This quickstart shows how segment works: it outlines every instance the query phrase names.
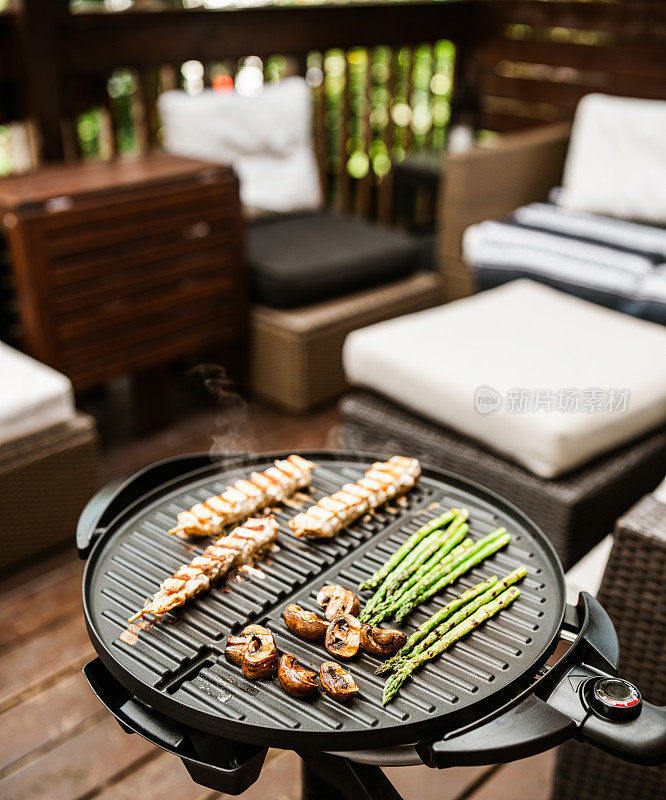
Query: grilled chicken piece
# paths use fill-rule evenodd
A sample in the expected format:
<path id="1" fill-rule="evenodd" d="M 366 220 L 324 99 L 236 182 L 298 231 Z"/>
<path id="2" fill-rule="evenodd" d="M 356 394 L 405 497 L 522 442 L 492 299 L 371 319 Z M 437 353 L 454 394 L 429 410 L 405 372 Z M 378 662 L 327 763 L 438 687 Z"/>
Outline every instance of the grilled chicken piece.
<path id="1" fill-rule="evenodd" d="M 249 479 L 241 479 L 221 493 L 193 506 L 190 510 L 181 512 L 177 516 L 177 525 L 168 532 L 184 538 L 192 536 L 209 536 L 218 535 L 225 527 L 249 516 L 261 509 L 278 503 L 311 483 L 312 473 L 315 464 L 297 455 L 290 455 L 287 459 L 275 461 L 273 466 L 261 473 L 253 472 Z"/>
<path id="2" fill-rule="evenodd" d="M 280 659 L 278 671 L 278 680 L 285 691 L 292 696 L 302 698 L 312 696 L 317 690 L 318 686 L 317 673 L 300 665 L 296 657 L 285 653 Z"/>
<path id="3" fill-rule="evenodd" d="M 330 661 L 321 663 L 320 672 L 320 679 L 322 687 L 326 693 L 339 700 L 347 700 L 357 695 L 360 689 L 355 682 L 350 672 L 337 663 Z"/>
<path id="4" fill-rule="evenodd" d="M 245 563 L 257 557 L 273 544 L 278 535 L 279 527 L 274 516 L 260 518 L 251 518 L 228 534 L 207 547 L 200 556 L 196 556 L 189 564 L 181 566 L 172 577 L 166 579 L 151 601 L 128 620 L 131 622 L 147 613 L 162 615 L 176 607 L 184 605 L 188 600 L 210 587 L 212 583 L 228 572 L 231 568 Z"/>
<path id="5" fill-rule="evenodd" d="M 310 641 L 323 641 L 325 637 L 328 626 L 328 622 L 319 618 L 316 614 L 305 610 L 297 604 L 289 604 L 284 608 L 283 617 L 287 628 L 294 633 L 304 639 Z"/>
<path id="6" fill-rule="evenodd" d="M 338 585 L 325 585 L 319 592 L 317 596 L 317 603 L 325 609 L 325 614 L 326 618 L 329 622 L 336 618 L 339 614 L 344 613 L 354 616 L 358 615 L 360 611 L 360 601 L 357 595 L 350 590 Z"/>
<path id="7" fill-rule="evenodd" d="M 347 484 L 338 492 L 328 497 L 322 498 L 317 504 L 298 514 L 290 520 L 289 524 L 296 537 L 304 536 L 322 538 L 330 538 L 369 510 L 373 509 L 390 499 L 397 497 L 409 491 L 417 482 L 421 473 L 419 462 L 415 459 L 398 456 L 394 456 L 386 462 L 375 462 L 362 478 L 354 484 Z"/>
<path id="8" fill-rule="evenodd" d="M 361 628 L 360 643 L 362 648 L 367 652 L 373 655 L 381 657 L 387 657 L 392 655 L 396 652 L 406 643 L 407 637 L 402 631 L 391 629 L 385 629 L 365 624 Z"/>
<path id="9" fill-rule="evenodd" d="M 325 642 L 325 647 L 328 652 L 335 657 L 347 659 L 353 657 L 358 651 L 360 644 L 361 629 L 362 625 L 356 618 L 348 614 L 342 613 L 330 623 L 326 633 Z"/>

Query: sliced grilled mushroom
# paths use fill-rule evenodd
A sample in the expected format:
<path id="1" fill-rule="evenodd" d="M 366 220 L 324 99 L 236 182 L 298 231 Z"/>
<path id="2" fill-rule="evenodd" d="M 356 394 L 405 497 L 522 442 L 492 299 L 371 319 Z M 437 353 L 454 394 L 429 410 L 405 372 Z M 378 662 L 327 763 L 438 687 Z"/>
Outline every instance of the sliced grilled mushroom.
<path id="1" fill-rule="evenodd" d="M 320 678 L 322 687 L 324 691 L 339 700 L 346 700 L 358 694 L 359 688 L 355 682 L 350 672 L 337 663 L 330 661 L 322 663 L 320 670 Z"/>
<path id="2" fill-rule="evenodd" d="M 361 647 L 367 652 L 373 655 L 381 657 L 387 657 L 392 655 L 404 645 L 407 639 L 406 634 L 398 630 L 392 629 L 385 629 L 365 624 L 361 628 L 360 641 Z"/>
<path id="3" fill-rule="evenodd" d="M 325 585 L 319 592 L 317 596 L 317 603 L 325 609 L 325 615 L 327 620 L 331 621 L 337 617 L 341 613 L 349 614 L 356 617 L 359 614 L 361 605 L 358 597 L 350 590 L 338 585 Z"/>
<path id="4" fill-rule="evenodd" d="M 242 632 L 247 633 L 249 627 L 255 629 L 251 635 L 251 641 L 245 652 L 242 664 L 242 671 L 244 676 L 250 679 L 262 679 L 271 677 L 276 671 L 278 664 L 278 651 L 272 634 L 269 630 L 258 625 L 251 625 Z"/>
<path id="5" fill-rule="evenodd" d="M 324 639 L 328 625 L 328 623 L 320 618 L 315 614 L 304 609 L 296 604 L 288 604 L 284 610 L 283 615 L 285 623 L 289 630 L 306 640 L 311 641 L 320 641 Z"/>
<path id="6" fill-rule="evenodd" d="M 258 625 L 249 625 L 237 636 L 229 636 L 227 642 L 224 654 L 226 659 L 232 663 L 240 667 L 242 666 L 246 653 L 255 635 L 260 635 L 268 630 Z"/>
<path id="7" fill-rule="evenodd" d="M 326 650 L 333 656 L 341 658 L 352 658 L 357 652 L 360 645 L 361 623 L 354 617 L 349 614 L 342 613 L 329 624 L 326 634 L 325 641 Z"/>
<path id="8" fill-rule="evenodd" d="M 296 657 L 285 653 L 280 659 L 278 671 L 278 679 L 283 689 L 292 696 L 301 698 L 308 697 L 315 693 L 318 687 L 317 677 L 317 673 L 300 665 Z"/>

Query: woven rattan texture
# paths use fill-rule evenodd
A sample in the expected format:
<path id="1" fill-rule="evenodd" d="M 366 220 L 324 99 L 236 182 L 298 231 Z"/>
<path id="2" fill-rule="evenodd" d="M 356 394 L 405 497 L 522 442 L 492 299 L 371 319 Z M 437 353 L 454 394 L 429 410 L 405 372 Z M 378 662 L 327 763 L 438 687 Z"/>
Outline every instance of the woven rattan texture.
<path id="1" fill-rule="evenodd" d="M 599 593 L 599 599 L 612 618 L 619 636 L 621 655 L 620 674 L 638 685 L 647 701 L 666 706 L 666 598 L 662 589 L 666 583 L 666 506 L 647 495 L 618 521 L 613 548 Z M 573 742 L 566 744 L 559 753 L 552 800 L 655 800 L 666 796 L 666 767 L 640 767 L 624 763 L 588 746 Z"/>
<path id="2" fill-rule="evenodd" d="M 341 355 L 345 338 L 353 330 L 388 319 L 428 308 L 439 303 L 442 297 L 442 278 L 432 273 L 418 273 L 401 281 L 316 305 L 287 311 L 255 306 L 252 314 L 251 383 L 254 394 L 271 403 L 292 412 L 300 413 L 339 396 L 346 388 Z"/>
<path id="3" fill-rule="evenodd" d="M 0 518 L 4 521 L 0 528 L 0 568 L 4 568 L 68 541 L 73 545 L 77 519 L 83 507 L 97 487 L 99 460 L 97 432 L 94 420 L 86 415 L 80 414 L 72 421 L 7 445 L 0 457 Z"/>
<path id="4" fill-rule="evenodd" d="M 445 279 L 446 300 L 451 300 L 469 295 L 474 291 L 472 271 L 462 258 L 462 237 L 467 228 L 484 220 L 501 218 L 521 205 L 545 199 L 548 192 L 553 186 L 559 185 L 569 137 L 569 129 L 567 124 L 556 124 L 499 137 L 490 147 L 476 146 L 464 152 L 446 156 L 446 181 L 443 182 L 439 206 L 439 267 Z"/>
<path id="5" fill-rule="evenodd" d="M 424 461 L 482 484 L 515 504 L 542 528 L 555 547 L 565 567 L 571 566 L 611 529 L 615 519 L 639 497 L 654 488 L 660 475 L 666 472 L 666 430 L 662 429 L 576 471 L 557 480 L 544 480 L 492 453 L 470 439 L 421 418 L 372 393 L 363 391 L 348 395 L 340 403 L 342 422 L 340 430 L 341 446 L 347 449 L 408 452 Z"/>

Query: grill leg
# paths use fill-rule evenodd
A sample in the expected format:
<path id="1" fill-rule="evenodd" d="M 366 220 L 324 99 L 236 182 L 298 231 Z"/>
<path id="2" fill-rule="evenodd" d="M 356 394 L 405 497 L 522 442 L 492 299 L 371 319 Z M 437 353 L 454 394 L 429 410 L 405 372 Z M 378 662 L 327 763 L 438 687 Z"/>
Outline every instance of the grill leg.
<path id="1" fill-rule="evenodd" d="M 322 753 L 310 753 L 306 755 L 302 754 L 302 800 L 402 800 L 401 796 L 378 766 L 353 763 L 343 757 Z"/>
<path id="2" fill-rule="evenodd" d="M 310 769 L 305 761 L 301 761 L 301 767 L 302 789 L 302 800 L 342 800 L 343 796 L 341 792 Z"/>

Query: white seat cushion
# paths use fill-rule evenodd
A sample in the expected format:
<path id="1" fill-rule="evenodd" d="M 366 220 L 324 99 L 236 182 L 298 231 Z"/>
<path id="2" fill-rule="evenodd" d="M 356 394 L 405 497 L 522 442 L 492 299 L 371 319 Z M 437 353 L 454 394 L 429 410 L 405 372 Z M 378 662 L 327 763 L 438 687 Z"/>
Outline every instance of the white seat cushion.
<path id="1" fill-rule="evenodd" d="M 0 446 L 12 440 L 19 439 L 73 419 L 75 414 L 72 386 L 69 379 L 51 368 L 0 342 Z"/>
<path id="2" fill-rule="evenodd" d="M 666 504 L 666 478 L 659 484 L 659 485 L 653 494 L 656 499 L 660 502 Z"/>
<path id="3" fill-rule="evenodd" d="M 353 384 L 369 387 L 422 415 L 474 438 L 544 478 L 556 477 L 666 422 L 666 328 L 591 304 L 525 279 L 456 302 L 354 331 L 346 340 L 343 357 L 347 378 Z"/>
<path id="4" fill-rule="evenodd" d="M 585 591 L 596 597 L 600 588 L 613 545 L 613 535 L 609 534 L 572 567 L 567 572 L 565 576 L 566 586 L 566 599 L 569 604 L 576 606 L 580 592 Z"/>

